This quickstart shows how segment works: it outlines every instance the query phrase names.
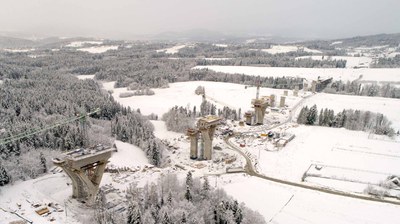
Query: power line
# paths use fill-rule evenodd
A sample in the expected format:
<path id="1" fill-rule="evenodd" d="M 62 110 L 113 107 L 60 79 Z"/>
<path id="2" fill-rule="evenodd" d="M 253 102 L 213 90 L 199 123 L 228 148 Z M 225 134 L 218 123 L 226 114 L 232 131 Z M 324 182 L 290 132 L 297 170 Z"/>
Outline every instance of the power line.
<path id="1" fill-rule="evenodd" d="M 30 129 L 30 130 L 20 134 L 2 139 L 0 141 L 0 145 L 3 145 L 8 144 L 13 142 L 30 136 L 49 130 L 66 124 L 74 121 L 79 120 L 83 123 L 86 117 L 97 113 L 101 111 L 101 110 L 102 109 L 98 108 L 93 111 L 89 113 L 84 114 L 74 117 L 69 118 L 58 122 L 49 126 L 42 128 L 34 129 Z"/>

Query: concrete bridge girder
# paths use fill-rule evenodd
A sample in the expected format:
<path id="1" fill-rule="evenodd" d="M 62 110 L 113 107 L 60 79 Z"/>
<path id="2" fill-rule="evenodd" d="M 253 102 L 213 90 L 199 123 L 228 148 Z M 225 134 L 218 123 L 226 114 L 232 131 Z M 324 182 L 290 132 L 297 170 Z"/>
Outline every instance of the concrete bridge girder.
<path id="1" fill-rule="evenodd" d="M 57 166 L 61 167 L 67 175 L 71 178 L 73 191 L 72 197 L 78 199 L 82 200 L 86 202 L 90 205 L 94 203 L 96 195 L 98 191 L 105 168 L 109 158 L 111 157 L 111 152 L 116 149 L 100 147 L 102 148 L 86 149 L 80 149 L 62 154 L 63 158 L 61 159 L 53 159 L 53 163 Z"/>

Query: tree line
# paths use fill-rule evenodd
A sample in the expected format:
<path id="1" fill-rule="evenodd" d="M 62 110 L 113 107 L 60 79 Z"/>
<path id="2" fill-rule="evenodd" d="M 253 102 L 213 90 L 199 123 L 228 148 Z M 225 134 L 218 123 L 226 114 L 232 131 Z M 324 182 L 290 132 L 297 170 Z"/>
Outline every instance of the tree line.
<path id="1" fill-rule="evenodd" d="M 400 52 L 399 50 L 398 54 L 393 57 L 391 57 L 379 58 L 376 62 L 371 64 L 371 67 L 376 68 L 400 68 Z"/>
<path id="2" fill-rule="evenodd" d="M 173 131 L 178 132 L 185 133 L 188 128 L 195 128 L 195 124 L 196 118 L 208 115 L 217 115 L 226 119 L 235 120 L 239 120 L 240 118 L 241 109 L 237 110 L 225 106 L 221 109 L 217 109 L 216 105 L 211 103 L 207 101 L 203 101 L 200 107 L 199 113 L 194 105 L 193 110 L 187 109 L 189 108 L 175 106 L 162 116 L 162 120 L 165 121 L 166 126 L 168 131 Z"/>
<path id="3" fill-rule="evenodd" d="M 201 60 L 197 60 L 197 65 L 220 65 L 243 66 L 259 66 L 261 65 L 271 67 L 292 67 L 315 68 L 345 68 L 347 61 L 345 60 L 314 60 L 310 58 L 298 59 L 288 56 L 285 54 L 277 54 L 273 55 L 267 54 L 262 56 L 252 57 L 247 57 L 231 58 L 224 60 L 207 60 L 205 59 Z"/>
<path id="4" fill-rule="evenodd" d="M 301 124 L 312 125 L 324 126 L 328 127 L 343 128 L 351 130 L 357 130 L 366 131 L 381 135 L 385 135 L 392 136 L 395 134 L 395 130 L 391 127 L 391 123 L 383 114 L 366 111 L 357 110 L 349 109 L 345 109 L 342 111 L 335 114 L 334 110 L 329 109 L 325 108 L 320 110 L 319 113 L 316 105 L 311 106 L 309 109 L 307 105 L 301 109 L 299 114 L 297 118 L 297 123 Z"/>
<path id="5" fill-rule="evenodd" d="M 240 84 L 257 86 L 259 83 L 261 87 L 281 89 L 294 89 L 296 85 L 301 89 L 303 85 L 304 78 L 286 76 L 280 77 L 258 77 L 235 73 L 236 74 L 228 74 L 220 72 L 216 72 L 206 68 L 204 69 L 194 69 L 190 71 L 189 76 L 189 81 L 203 81 L 224 82 L 235 83 Z"/>
<path id="6" fill-rule="evenodd" d="M 359 81 L 355 81 L 349 82 L 351 81 L 344 82 L 340 80 L 338 81 L 334 81 L 327 86 L 323 91 L 327 93 L 338 94 L 350 95 L 369 96 L 374 96 L 390 98 L 400 98 L 400 89 L 394 85 L 390 83 L 386 83 L 378 85 L 377 83 L 363 83 Z"/>

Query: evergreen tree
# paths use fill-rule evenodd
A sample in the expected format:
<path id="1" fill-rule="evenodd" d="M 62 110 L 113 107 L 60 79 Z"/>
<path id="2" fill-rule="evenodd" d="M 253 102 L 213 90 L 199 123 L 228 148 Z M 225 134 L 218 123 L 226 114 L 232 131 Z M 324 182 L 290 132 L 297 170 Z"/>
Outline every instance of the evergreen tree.
<path id="1" fill-rule="evenodd" d="M 147 210 L 144 212 L 143 219 L 143 223 L 146 224 L 154 224 L 156 223 L 154 218 L 153 217 L 153 216 L 150 211 L 151 210 Z"/>
<path id="2" fill-rule="evenodd" d="M 193 180 L 192 173 L 190 171 L 187 173 L 186 180 L 186 186 L 188 186 L 191 190 L 193 186 Z"/>
<path id="3" fill-rule="evenodd" d="M 45 158 L 43 153 L 41 151 L 40 156 L 40 165 L 42 168 L 42 173 L 46 173 L 48 171 L 46 158 Z"/>
<path id="4" fill-rule="evenodd" d="M 168 194 L 167 201 L 169 206 L 170 205 L 171 207 L 172 203 L 172 199 L 173 201 L 171 189 Z"/>
<path id="5" fill-rule="evenodd" d="M 187 220 L 185 212 L 184 213 L 183 211 L 182 216 L 180 223 L 183 224 L 187 223 Z"/>
<path id="6" fill-rule="evenodd" d="M 128 209 L 128 213 L 127 224 L 142 224 L 141 217 L 140 208 L 139 210 L 139 205 L 135 201 L 129 205 Z"/>
<path id="7" fill-rule="evenodd" d="M 210 113 L 211 115 L 215 115 L 216 113 L 216 107 L 213 103 L 211 106 L 211 110 Z"/>
<path id="8" fill-rule="evenodd" d="M 334 112 L 333 110 L 329 110 L 328 113 L 328 126 L 330 127 L 334 126 L 333 127 L 335 126 L 334 122 L 335 118 Z"/>
<path id="9" fill-rule="evenodd" d="M 321 108 L 320 113 L 318 121 L 318 125 L 320 126 L 323 126 L 324 122 L 323 109 L 322 110 Z"/>
<path id="10" fill-rule="evenodd" d="M 307 117 L 309 110 L 307 106 L 306 106 L 302 108 L 298 116 L 297 121 L 300 124 L 306 124 L 307 118 Z"/>
<path id="11" fill-rule="evenodd" d="M 318 113 L 317 106 L 315 105 L 313 105 L 310 109 L 308 113 L 307 114 L 306 120 L 306 124 L 311 125 L 313 125 L 318 118 L 318 114 L 316 113 Z"/>
<path id="12" fill-rule="evenodd" d="M 242 211 L 239 205 L 237 200 L 234 200 L 233 205 L 232 203 L 231 209 L 235 218 L 235 222 L 237 223 L 241 223 L 243 219 L 243 216 Z"/>
<path id="13" fill-rule="evenodd" d="M 10 177 L 4 167 L 0 164 L 0 186 L 3 186 L 9 183 L 11 178 Z"/>
<path id="14" fill-rule="evenodd" d="M 323 124 L 321 125 L 325 126 L 328 126 L 329 122 L 329 112 L 327 108 L 324 109 L 323 118 Z"/>
<path id="15" fill-rule="evenodd" d="M 197 117 L 196 106 L 194 106 L 193 109 L 192 115 L 193 119 L 195 117 Z"/>
<path id="16" fill-rule="evenodd" d="M 153 141 L 152 146 L 152 164 L 156 165 L 154 166 L 159 166 L 161 162 L 161 157 L 160 150 L 156 142 L 157 141 Z"/>
<path id="17" fill-rule="evenodd" d="M 344 110 L 343 109 L 341 118 L 340 123 L 340 127 L 344 127 L 346 122 L 347 122 L 347 119 L 346 110 Z"/>
<path id="18" fill-rule="evenodd" d="M 186 186 L 185 199 L 191 202 L 192 200 L 191 190 L 189 186 L 188 185 Z"/>
<path id="19" fill-rule="evenodd" d="M 165 211 L 163 217 L 161 221 L 161 224 L 172 224 L 172 222 L 170 218 L 169 217 L 168 213 Z"/>
<path id="20" fill-rule="evenodd" d="M 204 182 L 202 188 L 201 193 L 203 197 L 203 198 L 207 198 L 209 194 L 210 189 L 210 185 L 207 177 L 204 177 Z"/>

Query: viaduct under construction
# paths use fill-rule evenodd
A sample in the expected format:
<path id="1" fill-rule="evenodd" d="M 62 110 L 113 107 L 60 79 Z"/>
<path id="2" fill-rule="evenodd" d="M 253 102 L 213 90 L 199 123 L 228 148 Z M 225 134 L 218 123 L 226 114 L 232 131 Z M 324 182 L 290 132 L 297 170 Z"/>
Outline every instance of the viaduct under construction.
<path id="1" fill-rule="evenodd" d="M 54 165 L 61 167 L 66 174 L 71 178 L 72 182 L 73 192 L 72 197 L 85 202 L 89 204 L 93 204 L 107 163 L 109 158 L 111 157 L 111 153 L 116 150 L 113 148 L 107 148 L 101 145 L 98 145 L 93 147 L 85 149 L 78 149 L 61 154 L 60 157 L 54 158 L 53 161 Z"/>
<path id="2" fill-rule="evenodd" d="M 198 159 L 212 160 L 212 143 L 216 127 L 219 125 L 222 119 L 220 117 L 213 115 L 209 115 L 199 119 L 197 123 L 197 129 L 188 129 L 187 134 L 190 139 L 190 158 L 195 159 L 200 158 Z M 198 148 L 199 141 L 200 139 L 200 156 Z"/>

